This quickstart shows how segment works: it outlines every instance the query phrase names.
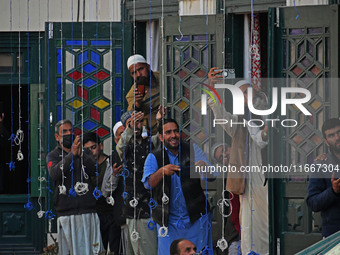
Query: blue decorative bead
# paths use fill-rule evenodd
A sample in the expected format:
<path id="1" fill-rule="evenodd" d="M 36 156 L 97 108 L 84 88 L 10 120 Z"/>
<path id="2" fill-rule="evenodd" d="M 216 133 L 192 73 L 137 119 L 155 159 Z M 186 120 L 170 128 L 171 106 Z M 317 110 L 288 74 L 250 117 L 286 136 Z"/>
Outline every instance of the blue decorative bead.
<path id="1" fill-rule="evenodd" d="M 209 246 L 205 247 L 202 251 L 202 255 L 213 255 L 213 251 L 210 247 L 209 249 Z"/>
<path id="2" fill-rule="evenodd" d="M 123 176 L 124 180 L 128 177 L 130 173 L 128 169 L 126 168 L 124 168 L 120 175 L 121 176 Z"/>
<path id="3" fill-rule="evenodd" d="M 34 208 L 33 204 L 29 201 L 24 205 L 24 208 L 28 210 L 29 211 L 30 211 Z"/>
<path id="4" fill-rule="evenodd" d="M 152 198 L 150 198 L 150 200 L 148 204 L 148 206 L 151 207 L 149 208 L 153 210 L 154 209 L 158 206 L 158 203 Z"/>
<path id="5" fill-rule="evenodd" d="M 124 200 L 128 199 L 129 195 L 127 192 L 124 192 L 123 191 L 122 196 Z"/>
<path id="6" fill-rule="evenodd" d="M 154 229 L 156 225 L 155 222 L 150 219 L 149 220 L 147 226 L 149 230 L 153 230 Z"/>
<path id="7" fill-rule="evenodd" d="M 93 196 L 94 196 L 97 201 L 102 195 L 101 191 L 96 187 L 93 192 Z"/>
<path id="8" fill-rule="evenodd" d="M 6 163 L 9 167 L 9 170 L 12 171 L 15 169 L 15 162 L 11 161 L 12 162 Z"/>
<path id="9" fill-rule="evenodd" d="M 76 197 L 76 193 L 73 187 L 71 187 L 69 191 L 69 196 L 72 197 Z"/>
<path id="10" fill-rule="evenodd" d="M 50 219 L 51 219 L 55 216 L 51 210 L 49 210 L 45 212 L 45 218 Z"/>
<path id="11" fill-rule="evenodd" d="M 8 140 L 10 140 L 11 142 L 15 142 L 14 141 L 16 138 L 16 134 L 13 134 L 13 132 Z"/>

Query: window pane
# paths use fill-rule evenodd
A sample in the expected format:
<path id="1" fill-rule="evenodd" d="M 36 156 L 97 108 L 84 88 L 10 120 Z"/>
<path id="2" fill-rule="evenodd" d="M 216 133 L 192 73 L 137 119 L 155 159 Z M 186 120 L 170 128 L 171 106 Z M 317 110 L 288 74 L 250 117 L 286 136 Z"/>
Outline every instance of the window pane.
<path id="1" fill-rule="evenodd" d="M 13 60 L 11 53 L 0 53 L 0 73 L 12 73 L 10 72 L 14 70 L 12 70 Z"/>

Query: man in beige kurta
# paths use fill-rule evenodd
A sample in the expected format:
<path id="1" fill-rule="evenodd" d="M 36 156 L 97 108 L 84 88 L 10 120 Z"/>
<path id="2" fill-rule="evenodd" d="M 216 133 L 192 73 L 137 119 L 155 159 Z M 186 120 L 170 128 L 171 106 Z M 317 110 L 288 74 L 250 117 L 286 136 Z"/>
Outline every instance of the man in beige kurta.
<path id="1" fill-rule="evenodd" d="M 144 119 L 143 124 L 154 136 L 157 132 L 157 126 L 156 115 L 158 111 L 160 104 L 160 93 L 159 76 L 159 72 L 155 72 L 151 71 L 150 66 L 146 61 L 144 57 L 140 55 L 136 54 L 137 55 L 130 56 L 127 62 L 127 66 L 131 75 L 135 82 L 127 94 L 126 99 L 128 103 L 127 111 L 134 110 L 138 112 L 140 111 L 144 113 Z M 145 93 L 143 94 L 138 91 L 137 87 L 138 81 L 147 81 L 147 84 L 145 84 Z"/>

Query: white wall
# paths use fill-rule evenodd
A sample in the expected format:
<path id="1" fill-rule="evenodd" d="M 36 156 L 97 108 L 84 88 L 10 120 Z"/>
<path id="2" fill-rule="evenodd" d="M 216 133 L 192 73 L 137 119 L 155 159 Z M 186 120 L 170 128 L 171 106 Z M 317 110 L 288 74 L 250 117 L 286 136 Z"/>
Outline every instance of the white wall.
<path id="1" fill-rule="evenodd" d="M 190 15 L 199 15 L 212 14 L 216 14 L 216 0 L 181 0 L 180 3 L 180 14 L 181 16 Z"/>
<path id="2" fill-rule="evenodd" d="M 296 6 L 311 5 L 328 5 L 328 0 L 295 0 L 295 4 Z M 286 0 L 286 5 L 289 6 L 294 6 L 294 0 Z"/>
<path id="3" fill-rule="evenodd" d="M 12 31 L 44 31 L 44 23 L 48 21 L 53 22 L 77 22 L 78 0 L 11 0 L 1 0 L 0 5 L 0 31 L 11 31 L 11 22 L 12 24 Z M 80 0 L 79 13 L 79 21 L 83 21 L 83 2 L 85 1 L 85 17 L 84 21 L 120 21 L 121 15 L 120 0 Z M 11 1 L 12 3 L 12 9 L 11 6 Z M 11 8 L 12 10 L 12 16 L 11 13 Z"/>

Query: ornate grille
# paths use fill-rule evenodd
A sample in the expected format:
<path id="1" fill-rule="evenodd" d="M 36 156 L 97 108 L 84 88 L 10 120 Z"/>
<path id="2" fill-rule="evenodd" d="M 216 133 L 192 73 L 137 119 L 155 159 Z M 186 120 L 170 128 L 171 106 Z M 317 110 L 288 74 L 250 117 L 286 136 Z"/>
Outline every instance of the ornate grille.
<path id="1" fill-rule="evenodd" d="M 176 120 L 180 120 L 183 137 L 187 140 L 191 139 L 196 143 L 202 146 L 209 141 L 209 126 L 204 124 L 211 123 L 207 121 L 207 117 L 202 118 L 201 111 L 201 86 L 198 82 L 206 79 L 209 67 L 216 65 L 215 54 L 216 41 L 214 35 L 209 34 L 207 44 L 207 35 L 184 35 L 180 42 L 177 40 L 178 36 L 171 35 L 166 37 L 166 87 L 165 96 L 167 105 L 171 107 L 172 115 Z"/>
<path id="2" fill-rule="evenodd" d="M 291 105 L 288 109 L 288 118 L 296 119 L 300 125 L 295 129 L 286 129 L 286 161 L 293 164 L 297 164 L 312 163 L 315 156 L 325 151 L 322 145 L 323 138 L 320 131 L 324 120 L 330 117 L 330 85 L 328 80 L 330 68 L 329 43 L 330 37 L 328 27 L 321 27 L 309 28 L 291 28 L 283 29 L 283 73 L 287 82 L 286 86 L 307 88 L 313 96 L 307 108 L 313 114 L 310 116 L 306 116 L 296 108 Z"/>

